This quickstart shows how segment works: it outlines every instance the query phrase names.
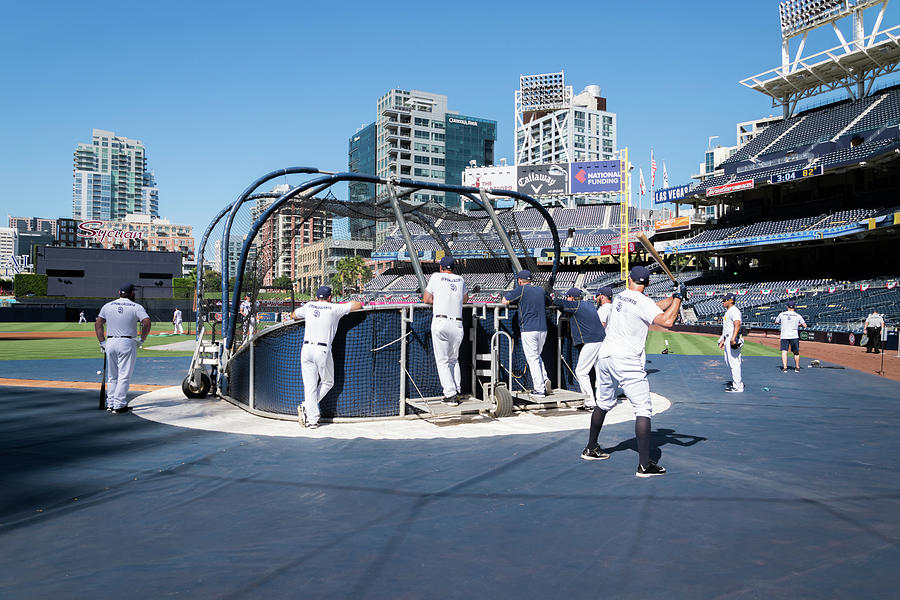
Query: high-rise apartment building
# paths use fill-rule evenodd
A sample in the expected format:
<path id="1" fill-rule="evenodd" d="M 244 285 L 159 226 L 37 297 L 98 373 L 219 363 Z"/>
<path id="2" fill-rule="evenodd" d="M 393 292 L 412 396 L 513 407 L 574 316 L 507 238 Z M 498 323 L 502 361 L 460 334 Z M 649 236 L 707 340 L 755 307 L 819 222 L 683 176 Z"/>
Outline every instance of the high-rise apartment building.
<path id="1" fill-rule="evenodd" d="M 520 89 L 515 92 L 516 134 L 516 165 L 612 160 L 617 149 L 616 124 L 616 114 L 608 111 L 606 98 L 602 97 L 600 86 L 590 85 L 577 95 L 573 94 L 573 87 L 565 85 L 564 72 L 520 76 Z"/>
<path id="2" fill-rule="evenodd" d="M 362 172 L 371 165 L 375 175 L 386 178 L 395 177 L 442 183 L 460 184 L 463 169 L 472 159 L 480 165 L 492 165 L 494 161 L 494 146 L 496 139 L 496 121 L 472 116 L 464 116 L 448 109 L 447 96 L 423 91 L 392 89 L 377 100 L 376 107 L 376 121 L 358 132 L 350 139 L 349 166 L 350 171 Z M 412 194 L 411 200 L 421 202 L 434 201 L 452 208 L 459 208 L 459 197 L 455 194 L 422 190 Z M 351 197 L 362 197 L 372 189 L 356 186 L 351 192 Z M 371 144 L 374 139 L 374 158 L 370 163 Z M 374 191 L 378 195 L 385 193 L 378 185 Z"/>
<path id="3" fill-rule="evenodd" d="M 74 156 L 72 217 L 84 220 L 123 220 L 126 215 L 142 214 L 154 217 L 159 217 L 158 189 L 152 172 L 147 169 L 146 153 L 142 142 L 118 136 L 113 132 L 93 129 L 91 144 L 78 144 Z"/>

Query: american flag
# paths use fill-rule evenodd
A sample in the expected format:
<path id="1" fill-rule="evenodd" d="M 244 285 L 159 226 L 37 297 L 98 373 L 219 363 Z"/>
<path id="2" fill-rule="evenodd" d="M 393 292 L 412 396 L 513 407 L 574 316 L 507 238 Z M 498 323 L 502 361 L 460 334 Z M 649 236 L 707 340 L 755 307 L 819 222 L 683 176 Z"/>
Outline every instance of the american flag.
<path id="1" fill-rule="evenodd" d="M 663 184 L 664 188 L 668 188 L 669 186 L 668 177 L 665 162 L 663 162 Z"/>
<path id="2" fill-rule="evenodd" d="M 655 174 L 657 169 L 657 165 L 653 155 L 653 150 L 651 146 L 650 166 L 651 172 L 651 188 L 655 187 Z"/>
<path id="3" fill-rule="evenodd" d="M 645 193 L 645 182 L 642 170 L 642 169 L 643 168 L 639 169 L 640 183 L 640 194 L 643 196 Z"/>

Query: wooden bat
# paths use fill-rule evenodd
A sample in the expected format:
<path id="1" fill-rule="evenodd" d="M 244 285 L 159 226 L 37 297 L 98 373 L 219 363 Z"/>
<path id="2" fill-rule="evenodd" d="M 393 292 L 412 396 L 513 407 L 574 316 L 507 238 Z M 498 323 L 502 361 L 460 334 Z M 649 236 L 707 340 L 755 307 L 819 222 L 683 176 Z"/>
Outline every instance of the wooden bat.
<path id="1" fill-rule="evenodd" d="M 675 277 L 663 261 L 661 257 L 644 233 L 640 233 L 636 236 L 638 240 L 647 251 L 657 262 L 673 282 L 678 283 Z"/>
<path id="2" fill-rule="evenodd" d="M 98 408 L 100 410 L 104 410 L 106 407 L 106 377 L 107 361 L 105 351 L 104 353 L 103 366 Z"/>

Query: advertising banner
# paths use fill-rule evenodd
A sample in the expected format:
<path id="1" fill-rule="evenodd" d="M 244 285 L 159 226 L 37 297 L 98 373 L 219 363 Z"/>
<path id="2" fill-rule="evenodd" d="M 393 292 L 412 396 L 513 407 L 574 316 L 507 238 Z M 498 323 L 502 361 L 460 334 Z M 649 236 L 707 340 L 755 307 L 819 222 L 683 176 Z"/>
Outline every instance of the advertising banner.
<path id="1" fill-rule="evenodd" d="M 689 230 L 690 228 L 690 220 L 689 216 L 683 216 L 679 217 L 676 217 L 655 221 L 654 227 L 657 232 L 669 232 Z"/>
<path id="2" fill-rule="evenodd" d="M 517 190 L 516 183 L 517 168 L 514 166 L 493 166 L 489 167 L 478 167 L 465 169 L 463 173 L 462 185 L 469 187 L 484 188 L 499 190 L 509 190 L 513 191 Z"/>
<path id="3" fill-rule="evenodd" d="M 611 192 L 619 193 L 621 187 L 620 161 L 616 160 L 606 161 L 570 162 L 570 193 L 574 194 L 579 193 Z"/>
<path id="4" fill-rule="evenodd" d="M 614 255 L 618 255 L 622 253 L 623 245 L 619 244 L 614 244 L 610 245 L 600 246 L 600 255 L 603 256 Z M 628 252 L 631 253 L 635 251 L 635 242 L 628 242 Z"/>
<path id="5" fill-rule="evenodd" d="M 554 163 L 538 165 L 521 165 L 517 167 L 517 191 L 531 196 L 562 195 L 568 193 L 568 163 Z"/>
<path id="6" fill-rule="evenodd" d="M 734 182 L 718 186 L 711 187 L 706 190 L 706 196 L 708 197 L 745 190 L 754 188 L 754 182 L 753 178 L 748 180 Z"/>
<path id="7" fill-rule="evenodd" d="M 677 186 L 654 191 L 654 204 L 660 204 L 672 202 L 675 202 L 682 199 L 687 195 L 693 184 L 685 184 Z"/>

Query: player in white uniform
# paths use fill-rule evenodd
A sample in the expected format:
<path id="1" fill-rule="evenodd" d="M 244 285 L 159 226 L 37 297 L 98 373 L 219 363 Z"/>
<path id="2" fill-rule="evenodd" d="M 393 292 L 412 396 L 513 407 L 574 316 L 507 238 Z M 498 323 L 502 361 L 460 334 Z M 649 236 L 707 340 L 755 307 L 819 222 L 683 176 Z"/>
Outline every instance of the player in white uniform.
<path id="1" fill-rule="evenodd" d="M 107 368 L 107 389 L 106 404 L 108 412 L 122 414 L 129 411 L 126 398 L 136 358 L 136 351 L 144 342 L 150 331 L 151 321 L 143 307 L 134 302 L 135 290 L 133 284 L 124 284 L 119 291 L 119 299 L 109 302 L 102 307 L 95 322 L 95 333 L 105 356 Z M 140 338 L 137 339 L 137 323 L 141 324 Z M 104 335 L 104 324 L 107 330 Z"/>
<path id="2" fill-rule="evenodd" d="M 78 324 L 85 323 L 87 322 L 85 315 L 85 312 L 82 310 L 79 315 L 79 319 Z"/>
<path id="3" fill-rule="evenodd" d="M 301 352 L 301 371 L 304 390 L 304 401 L 298 408 L 298 418 L 301 426 L 313 429 L 318 427 L 320 416 L 319 403 L 334 386 L 334 364 L 331 349 L 340 318 L 352 311 L 362 309 L 362 304 L 356 301 L 337 303 L 332 303 L 332 289 L 327 286 L 320 286 L 317 291 L 317 299 L 307 303 L 294 311 L 294 317 L 305 321 L 305 329 L 303 346 Z"/>
<path id="4" fill-rule="evenodd" d="M 440 262 L 440 271 L 432 274 L 423 295 L 423 302 L 433 306 L 433 314 L 431 328 L 431 336 L 436 365 L 443 392 L 443 403 L 455 406 L 459 404 L 461 373 L 458 361 L 459 350 L 464 335 L 462 313 L 462 305 L 469 301 L 465 282 L 462 276 L 452 273 L 456 262 L 452 257 L 444 256 Z"/>
<path id="5" fill-rule="evenodd" d="M 598 356 L 597 406 L 592 413 L 588 444 L 580 456 L 588 461 L 610 458 L 598 445 L 599 434 L 607 412 L 616 405 L 616 390 L 620 384 L 632 405 L 636 417 L 635 430 L 639 455 L 639 464 L 636 471 L 637 477 L 647 477 L 665 474 L 666 470 L 650 459 L 650 429 L 652 410 L 649 385 L 641 358 L 650 324 L 671 328 L 678 316 L 682 298 L 687 292 L 683 283 L 672 296 L 655 303 L 642 292 L 649 281 L 649 270 L 641 265 L 630 270 L 628 289 L 616 295 L 606 327 L 606 336 Z"/>
<path id="6" fill-rule="evenodd" d="M 612 310 L 612 303 L 613 293 L 611 287 L 603 286 L 597 291 L 598 309 L 598 315 L 604 327 L 606 327 L 608 321 Z"/>
<path id="7" fill-rule="evenodd" d="M 786 305 L 788 310 L 782 312 L 775 318 L 775 322 L 780 325 L 780 345 L 782 360 L 782 368 L 783 372 L 787 372 L 787 359 L 788 349 L 794 354 L 794 372 L 800 372 L 799 365 L 799 327 L 807 328 L 807 325 L 802 316 L 795 312 L 796 304 L 792 299 Z"/>
<path id="8" fill-rule="evenodd" d="M 244 339 L 242 343 L 246 343 L 253 335 L 251 313 L 252 309 L 252 305 L 250 301 L 250 296 L 246 295 L 241 303 L 239 307 L 239 311 L 242 317 L 242 330 Z"/>
<path id="9" fill-rule="evenodd" d="M 740 311 L 735 305 L 736 296 L 732 293 L 728 293 L 722 298 L 723 306 L 726 310 L 723 320 L 722 334 L 718 339 L 719 348 L 723 349 L 725 362 L 731 371 L 732 377 L 731 383 L 727 385 L 725 391 L 733 393 L 740 393 L 744 391 L 744 385 L 742 381 L 741 366 L 741 349 L 743 342 L 740 331 L 742 316 Z"/>
<path id="10" fill-rule="evenodd" d="M 179 308 L 176 308 L 173 314 L 173 335 L 178 334 L 183 334 L 182 317 L 182 313 Z"/>

